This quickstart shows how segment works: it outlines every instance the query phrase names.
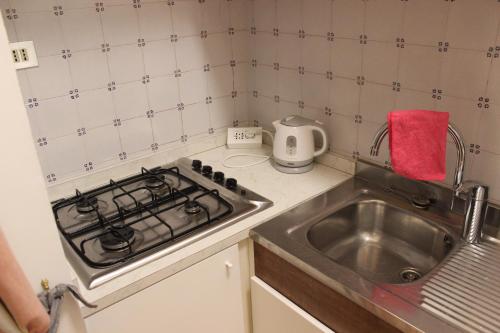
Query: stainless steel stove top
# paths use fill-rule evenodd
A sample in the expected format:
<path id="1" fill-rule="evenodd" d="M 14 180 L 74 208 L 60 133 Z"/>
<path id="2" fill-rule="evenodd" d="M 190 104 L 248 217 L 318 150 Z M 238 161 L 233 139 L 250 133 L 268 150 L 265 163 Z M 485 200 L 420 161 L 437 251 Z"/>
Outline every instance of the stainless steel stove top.
<path id="1" fill-rule="evenodd" d="M 143 168 L 138 174 L 117 181 L 111 180 L 107 184 L 87 192 L 76 191 L 76 196 L 53 202 L 53 210 L 63 243 L 66 256 L 81 280 L 90 289 L 175 251 L 272 205 L 269 200 L 237 184 L 237 180 L 231 178 L 225 179 L 221 172 L 212 173 L 211 166 L 202 166 L 201 161 L 183 158 L 173 164 L 148 170 Z"/>

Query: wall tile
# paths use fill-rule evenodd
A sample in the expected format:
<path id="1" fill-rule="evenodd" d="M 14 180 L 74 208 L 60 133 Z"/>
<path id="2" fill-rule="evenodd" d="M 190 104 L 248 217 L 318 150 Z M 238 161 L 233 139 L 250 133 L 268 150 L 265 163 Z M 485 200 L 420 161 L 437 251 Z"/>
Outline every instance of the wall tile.
<path id="1" fill-rule="evenodd" d="M 336 38 L 352 38 L 358 40 L 363 33 L 365 6 L 362 1 L 344 0 L 335 0 L 333 3 L 333 7 L 332 30 Z"/>
<path id="2" fill-rule="evenodd" d="M 208 108 L 206 104 L 202 103 L 198 103 L 194 104 L 188 105 L 182 111 L 182 118 L 184 126 L 184 133 L 190 137 L 192 136 L 196 136 L 201 134 L 208 133 L 209 126 L 209 117 Z"/>
<path id="3" fill-rule="evenodd" d="M 392 84 L 392 82 L 397 81 L 397 66 L 399 55 L 399 50 L 393 43 L 377 42 L 370 41 L 367 45 L 364 46 L 363 65 L 363 75 L 367 81 L 388 84 Z"/>
<path id="4" fill-rule="evenodd" d="M 229 15 L 229 9 L 228 2 L 224 0 L 208 0 L 204 2 L 202 11 L 203 11 L 202 29 L 206 30 L 210 33 L 215 33 L 226 32 L 228 28 L 230 23 Z"/>
<path id="5" fill-rule="evenodd" d="M 209 63 L 208 55 L 208 51 L 206 50 L 204 41 L 198 36 L 191 37 L 183 38 L 176 44 L 176 52 L 183 55 L 182 57 L 178 57 L 177 62 L 178 68 L 183 71 L 187 71 L 197 69 L 202 69 L 204 65 Z"/>
<path id="6" fill-rule="evenodd" d="M 230 37 L 225 33 L 214 33 L 216 34 L 209 35 L 206 41 L 205 46 L 207 60 L 205 61 L 212 66 L 223 65 L 227 65 L 233 59 L 231 49 Z"/>
<path id="7" fill-rule="evenodd" d="M 60 54 L 64 46 L 63 36 L 59 25 L 58 18 L 50 11 L 44 11 L 40 12 L 28 12 L 19 14 L 19 18 L 15 21 L 15 27 L 19 41 L 32 40 L 36 41 L 36 48 L 37 56 L 44 56 Z"/>
<path id="8" fill-rule="evenodd" d="M 387 113 L 395 108 L 396 93 L 391 86 L 368 83 L 361 88 L 360 99 L 360 114 L 364 117 L 362 119 L 380 124 L 386 121 L 387 117 Z"/>
<path id="9" fill-rule="evenodd" d="M 58 55 L 59 56 L 39 57 L 38 61 L 39 63 L 39 67 L 31 68 L 26 70 L 29 81 L 31 85 L 33 96 L 25 96 L 28 97 L 35 97 L 40 99 L 61 96 L 67 94 L 72 89 L 68 63 L 65 59 Z"/>
<path id="10" fill-rule="evenodd" d="M 359 108 L 360 88 L 354 80 L 350 79 L 338 78 L 334 78 L 330 83 L 330 105 L 334 113 L 339 114 L 353 116 L 359 112 Z"/>
<path id="11" fill-rule="evenodd" d="M 178 140 L 182 135 L 182 127 L 181 112 L 176 109 L 172 109 L 161 111 L 156 113 L 152 121 L 155 140 L 159 144 L 163 144 L 173 142 Z"/>
<path id="12" fill-rule="evenodd" d="M 147 111 L 149 110 L 147 98 L 146 88 L 142 82 L 138 81 L 134 82 L 118 85 L 116 90 L 113 92 L 115 105 L 118 118 L 124 120 L 132 118 L 145 116 Z"/>
<path id="13" fill-rule="evenodd" d="M 107 63 L 107 59 L 105 54 L 99 50 L 92 50 L 88 51 L 74 52 L 69 60 L 72 82 L 75 88 L 81 90 L 79 91 L 103 88 L 107 86 L 110 81 Z"/>
<path id="14" fill-rule="evenodd" d="M 329 0 L 308 0 L 303 7 L 303 28 L 307 34 L 309 34 L 325 36 L 325 32 L 330 31 L 331 26 L 332 10 L 332 5 L 333 1 Z"/>
<path id="15" fill-rule="evenodd" d="M 402 26 L 402 21 L 404 9 L 404 2 L 400 0 L 378 0 L 376 1 L 371 1 L 367 2 L 366 14 L 365 33 L 368 37 L 369 40 L 393 42 L 395 41 L 397 37 L 401 37 L 400 34 Z"/>
<path id="16" fill-rule="evenodd" d="M 206 75 L 207 76 L 208 96 L 215 98 L 223 96 L 230 96 L 233 89 L 233 75 L 231 67 L 227 66 L 213 67 Z"/>
<path id="17" fill-rule="evenodd" d="M 168 40 L 149 41 L 143 48 L 143 54 L 145 66 L 145 72 L 152 77 L 168 75 L 172 75 L 176 68 L 176 61 L 174 51 L 173 43 Z M 188 54 L 187 54 L 180 58 L 188 57 Z"/>
<path id="18" fill-rule="evenodd" d="M 199 35 L 202 29 L 201 25 L 202 19 L 202 6 L 196 1 L 177 1 L 172 9 L 174 25 L 174 33 L 180 36 L 192 36 Z"/>
<path id="19" fill-rule="evenodd" d="M 328 125 L 330 130 L 328 131 L 329 137 L 329 142 L 332 149 L 349 157 L 356 148 L 357 132 L 356 125 L 354 121 L 354 117 L 348 117 L 340 114 L 333 116 Z"/>
<path id="20" fill-rule="evenodd" d="M 147 86 L 147 90 L 149 98 L 149 104 L 151 109 L 155 111 L 160 111 L 169 109 L 176 108 L 179 102 L 179 93 L 178 89 L 177 80 L 174 76 L 161 76 L 163 77 L 152 78 Z"/>
<path id="21" fill-rule="evenodd" d="M 276 5 L 275 1 L 261 0 L 254 0 L 254 19 L 255 27 L 260 31 L 270 31 L 274 28 L 276 16 Z"/>
<path id="22" fill-rule="evenodd" d="M 75 102 L 65 95 L 64 97 L 58 97 L 40 101 L 35 113 L 38 127 L 41 133 L 50 133 L 50 136 L 55 138 L 73 133 L 76 133 L 79 124 L 77 111 Z"/>
<path id="23" fill-rule="evenodd" d="M 94 8 L 83 8 L 81 9 L 65 10 L 64 15 L 60 16 L 60 22 L 64 37 L 65 46 L 73 52 L 81 50 L 87 50 L 98 49 L 104 41 L 102 33 L 102 28 L 99 15 Z"/>
<path id="24" fill-rule="evenodd" d="M 261 64 L 273 64 L 278 58 L 276 51 L 277 51 L 278 46 L 276 43 L 277 38 L 270 33 L 259 33 L 255 38 L 256 44 L 260 47 L 253 49 L 255 59 Z M 295 40 L 294 36 L 290 36 L 288 39 Z"/>
<path id="25" fill-rule="evenodd" d="M 235 103 L 231 97 L 222 97 L 222 98 L 213 99 L 215 100 L 208 106 L 211 121 L 211 125 L 213 129 L 218 129 L 232 126 L 232 122 L 234 118 L 235 107 Z"/>
<path id="26" fill-rule="evenodd" d="M 479 97 L 484 95 L 486 88 L 486 84 L 491 61 L 483 52 L 464 50 L 450 49 L 443 59 L 440 87 L 445 94 L 457 97 L 464 97 L 476 100 Z"/>
<path id="27" fill-rule="evenodd" d="M 83 140 L 76 132 L 74 134 L 50 140 L 47 146 L 39 149 L 39 155 L 43 155 L 42 160 L 46 162 L 43 169 L 46 174 L 53 174 L 57 177 L 65 176 L 73 176 L 77 174 L 87 173 L 86 169 L 84 165 L 89 162 L 86 155 L 84 147 L 82 144 Z"/>
<path id="28" fill-rule="evenodd" d="M 302 80 L 302 100 L 306 105 L 322 109 L 329 104 L 329 81 L 325 77 L 325 75 L 320 75 L 312 73 L 304 73 Z"/>
<path id="29" fill-rule="evenodd" d="M 97 165 L 99 165 L 115 158 L 121 151 L 120 139 L 118 131 L 113 125 L 109 124 L 104 126 L 91 129 L 88 130 L 85 135 L 85 143 L 88 153 L 88 159 Z"/>
<path id="30" fill-rule="evenodd" d="M 206 73 L 200 70 L 201 71 L 196 71 L 186 72 L 182 73 L 182 77 L 179 79 L 180 101 L 186 105 L 188 104 L 197 103 L 204 101 L 207 96 L 207 80 Z"/>
<path id="31" fill-rule="evenodd" d="M 442 59 L 442 54 L 438 52 L 436 48 L 432 47 L 419 46 L 415 45 L 407 45 L 402 50 L 401 48 L 399 68 L 398 82 L 400 82 L 402 87 L 431 92 L 433 88 L 438 87 L 440 70 Z"/>
<path id="32" fill-rule="evenodd" d="M 423 0 L 419 0 L 417 1 L 410 1 L 406 3 L 405 15 L 402 35 L 408 43 L 427 45 L 432 45 L 436 46 L 438 42 L 443 41 L 445 37 L 447 17 L 449 12 L 450 2 L 445 1 Z"/>
<path id="33" fill-rule="evenodd" d="M 292 70 L 286 69 L 280 69 L 278 76 L 278 92 L 277 92 L 281 99 L 297 102 L 296 101 L 302 98 L 301 87 L 301 80 L 297 70 L 293 69 Z"/>
<path id="34" fill-rule="evenodd" d="M 82 127 L 89 128 L 100 127 L 111 124 L 113 119 L 115 118 L 114 113 L 113 97 L 111 92 L 104 88 L 105 89 L 100 89 L 80 92 L 79 97 L 76 101 L 77 107 L 82 123 Z"/>
<path id="35" fill-rule="evenodd" d="M 334 75 L 339 76 L 354 78 L 361 75 L 362 69 L 362 53 L 363 47 L 358 40 L 344 39 L 339 38 L 334 40 L 331 46 L 331 68 Z"/>
<path id="36" fill-rule="evenodd" d="M 298 68 L 302 64 L 301 49 L 301 42 L 296 35 L 287 35 L 281 34 L 278 40 L 277 46 L 279 50 L 276 50 L 277 57 L 274 57 L 266 61 L 277 59 L 281 66 L 291 68 Z M 268 64 L 272 64 L 272 62 L 268 62 Z M 259 40 L 256 41 L 259 42 Z"/>
<path id="37" fill-rule="evenodd" d="M 131 45 L 114 46 L 108 54 L 109 65 L 111 80 L 117 83 L 122 83 L 140 80 L 144 74 L 143 56 L 140 48 L 133 44 Z M 126 71 L 122 70 L 127 67 Z"/>
<path id="38" fill-rule="evenodd" d="M 454 2 L 451 6 L 448 20 L 447 39 L 453 47 L 460 48 L 475 49 L 486 50 L 496 39 L 500 10 L 497 2 L 488 0 L 464 0 Z"/>
<path id="39" fill-rule="evenodd" d="M 251 25 L 251 15 L 249 15 L 251 9 L 251 5 L 248 1 L 244 0 L 235 0 L 230 3 L 230 14 L 231 26 L 236 30 L 248 30 Z"/>
<path id="40" fill-rule="evenodd" d="M 140 36 L 139 32 L 137 14 L 133 7 L 131 5 L 127 6 L 109 6 L 101 13 L 104 35 L 104 39 L 113 46 L 118 45 L 136 43 Z"/>
<path id="41" fill-rule="evenodd" d="M 137 11 L 139 20 L 139 25 L 140 37 L 148 41 L 165 39 L 169 38 L 172 33 L 172 29 L 171 14 L 169 6 L 167 6 L 166 2 L 159 2 L 157 3 L 146 3 L 142 4 L 140 10 Z"/>
<path id="42" fill-rule="evenodd" d="M 304 65 L 306 71 L 312 71 L 318 73 L 325 73 L 325 69 L 329 68 L 330 62 L 330 44 L 325 37 L 308 36 L 308 37 L 304 39 L 302 44 L 303 46 L 302 64 Z"/>
<path id="43" fill-rule="evenodd" d="M 129 158 L 140 153 L 150 150 L 150 146 L 153 142 L 152 130 L 151 121 L 147 118 L 142 117 L 138 118 L 123 121 L 119 129 L 122 145 L 123 150 L 126 154 L 127 158 Z"/>
<path id="44" fill-rule="evenodd" d="M 274 25 L 279 29 L 281 33 L 285 32 L 290 33 L 297 33 L 302 27 L 301 6 L 302 0 L 277 0 L 277 19 Z"/>

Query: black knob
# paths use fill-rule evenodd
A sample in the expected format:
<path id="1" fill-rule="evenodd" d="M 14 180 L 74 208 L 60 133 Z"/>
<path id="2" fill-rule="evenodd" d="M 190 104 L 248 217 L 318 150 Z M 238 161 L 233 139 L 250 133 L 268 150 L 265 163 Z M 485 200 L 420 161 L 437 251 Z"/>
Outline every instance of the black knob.
<path id="1" fill-rule="evenodd" d="M 237 180 L 233 178 L 227 178 L 225 186 L 227 188 L 231 190 L 235 190 L 237 187 Z"/>
<path id="2" fill-rule="evenodd" d="M 202 175 L 206 176 L 207 177 L 211 177 L 212 175 L 212 167 L 208 165 L 204 165 L 206 166 L 203 166 L 201 171 Z"/>
<path id="3" fill-rule="evenodd" d="M 219 171 L 218 171 L 214 173 L 213 179 L 216 183 L 223 184 L 224 180 L 224 173 Z"/>
<path id="4" fill-rule="evenodd" d="M 192 169 L 198 172 L 200 172 L 202 167 L 202 162 L 199 160 L 193 160 L 192 163 Z"/>

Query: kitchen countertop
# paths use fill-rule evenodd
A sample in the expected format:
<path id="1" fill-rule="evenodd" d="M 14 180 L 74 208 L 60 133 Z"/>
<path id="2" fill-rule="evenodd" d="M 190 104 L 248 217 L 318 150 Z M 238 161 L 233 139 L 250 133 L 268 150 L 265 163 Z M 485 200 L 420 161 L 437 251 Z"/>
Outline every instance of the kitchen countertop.
<path id="1" fill-rule="evenodd" d="M 307 173 L 294 175 L 280 173 L 272 167 L 269 161 L 248 168 L 227 168 L 222 165 L 222 161 L 226 156 L 237 153 L 270 154 L 271 149 L 268 145 L 258 149 L 228 149 L 223 146 L 188 157 L 195 159 L 199 159 L 205 164 L 211 165 L 215 171 L 223 171 L 227 177 L 237 178 L 238 183 L 267 198 L 274 202 L 273 206 L 232 225 L 197 242 L 115 279 L 103 285 L 88 291 L 75 275 L 75 281 L 79 286 L 81 293 L 88 301 L 96 303 L 100 309 L 110 305 L 208 257 L 247 238 L 250 229 L 280 214 L 301 203 L 329 190 L 350 177 L 349 173 L 352 169 L 352 162 L 340 159 L 332 155 L 323 157 L 321 161 L 329 166 L 316 163 L 313 170 Z M 246 164 L 256 159 L 248 157 L 238 157 L 231 160 L 231 164 Z M 97 310 L 83 308 L 84 316 L 89 316 Z M 330 167 L 332 165 L 342 168 L 345 172 Z"/>

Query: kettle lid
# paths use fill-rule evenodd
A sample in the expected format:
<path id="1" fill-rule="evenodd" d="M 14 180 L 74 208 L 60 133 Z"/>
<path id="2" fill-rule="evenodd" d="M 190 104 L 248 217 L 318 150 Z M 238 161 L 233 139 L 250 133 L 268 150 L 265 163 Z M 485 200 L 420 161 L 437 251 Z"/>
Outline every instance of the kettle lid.
<path id="1" fill-rule="evenodd" d="M 321 124 L 321 123 L 298 115 L 291 115 L 281 119 L 280 124 L 285 125 L 283 126 L 297 127 L 309 125 L 314 124 Z"/>

